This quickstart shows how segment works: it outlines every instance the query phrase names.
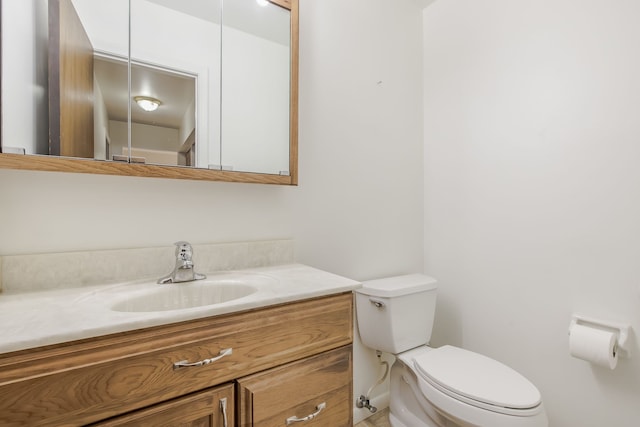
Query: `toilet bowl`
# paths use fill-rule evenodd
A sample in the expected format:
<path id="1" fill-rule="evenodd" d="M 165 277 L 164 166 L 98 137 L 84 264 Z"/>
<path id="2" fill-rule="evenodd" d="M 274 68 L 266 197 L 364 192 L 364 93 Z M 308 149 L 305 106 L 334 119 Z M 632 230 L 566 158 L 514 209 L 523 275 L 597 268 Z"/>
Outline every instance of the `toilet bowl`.
<path id="1" fill-rule="evenodd" d="M 530 382 L 517 372 L 498 362 L 482 355 L 452 346 L 445 346 L 435 349 L 423 346 L 398 355 L 391 372 L 391 411 L 396 419 L 391 421 L 394 427 L 409 427 L 426 426 L 430 427 L 453 426 L 521 427 L 539 427 L 548 425 L 546 416 L 539 392 Z M 414 400 L 412 412 L 418 421 L 403 423 L 407 418 L 403 413 L 406 409 L 406 400 Z"/>
<path id="2" fill-rule="evenodd" d="M 390 403 L 390 423 L 394 427 L 548 427 L 548 422 L 540 394 L 536 387 L 518 372 L 491 358 L 453 346 L 434 348 L 428 347 L 435 311 L 436 281 L 428 276 L 416 274 L 364 282 L 362 288 L 356 291 L 356 306 L 358 327 L 363 344 L 373 349 L 393 353 L 397 358 L 391 370 Z"/>

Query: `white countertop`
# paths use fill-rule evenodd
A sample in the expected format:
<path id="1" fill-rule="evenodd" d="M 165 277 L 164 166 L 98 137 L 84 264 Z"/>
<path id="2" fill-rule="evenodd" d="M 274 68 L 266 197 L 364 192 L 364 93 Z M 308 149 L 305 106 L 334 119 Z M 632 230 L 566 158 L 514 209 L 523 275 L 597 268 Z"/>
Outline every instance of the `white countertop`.
<path id="1" fill-rule="evenodd" d="M 112 307 L 126 305 L 126 301 L 154 290 L 159 286 L 179 287 L 199 282 L 162 285 L 156 284 L 157 278 L 119 284 L 17 294 L 0 295 L 0 353 L 20 350 L 148 327 L 253 309 L 288 302 L 350 291 L 361 287 L 358 282 L 301 264 L 292 264 L 230 272 L 226 271 L 207 274 L 208 279 L 226 279 L 240 283 L 243 275 L 256 278 L 250 282 L 257 289 L 253 294 L 219 304 L 176 310 L 140 312 L 114 311 Z"/>

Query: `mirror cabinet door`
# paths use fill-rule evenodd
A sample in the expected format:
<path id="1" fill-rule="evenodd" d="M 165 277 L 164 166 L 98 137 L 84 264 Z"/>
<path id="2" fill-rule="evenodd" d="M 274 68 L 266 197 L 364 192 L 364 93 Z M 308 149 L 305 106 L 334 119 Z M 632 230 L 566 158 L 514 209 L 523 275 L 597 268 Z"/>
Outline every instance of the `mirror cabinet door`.
<path id="1" fill-rule="evenodd" d="M 297 14 L 297 0 L 94 0 L 0 0 L 2 18 L 2 153 L 53 156 L 57 157 L 17 159 L 0 153 L 0 167 L 236 181 L 297 184 L 297 98 Z M 92 163 L 72 162 L 69 158 L 100 160 Z M 271 179 L 260 175 L 277 175 Z"/>
<path id="2" fill-rule="evenodd" d="M 222 164 L 225 169 L 287 175 L 289 171 L 289 155 L 290 49 L 290 11 L 276 4 L 252 0 L 224 0 L 222 30 L 222 82 L 221 89 L 222 105 L 221 138 L 223 142 L 222 151 Z M 254 156 L 245 156 L 250 151 Z"/>
<path id="3" fill-rule="evenodd" d="M 100 2 L 93 0 L 2 0 L 2 152 L 24 154 L 106 159 L 105 142 L 108 133 L 101 125 L 101 93 L 94 76 L 94 54 L 101 49 L 120 52 L 126 59 L 128 40 L 128 0 L 116 0 L 112 2 Z M 100 24 L 101 32 L 89 32 L 96 22 Z M 125 105 L 129 101 L 125 98 L 120 101 Z"/>
<path id="4" fill-rule="evenodd" d="M 219 163 L 220 141 L 219 135 L 220 39 L 221 0 L 131 0 L 131 52 L 132 66 L 131 95 L 132 141 L 131 154 L 133 159 L 147 163 L 206 168 L 211 164 Z"/>

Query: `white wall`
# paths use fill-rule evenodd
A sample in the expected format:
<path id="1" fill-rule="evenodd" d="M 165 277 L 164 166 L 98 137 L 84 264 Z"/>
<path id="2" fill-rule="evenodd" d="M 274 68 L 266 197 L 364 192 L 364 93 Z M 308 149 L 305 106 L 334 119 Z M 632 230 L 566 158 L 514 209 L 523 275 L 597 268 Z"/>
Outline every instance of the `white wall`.
<path id="1" fill-rule="evenodd" d="M 196 243 L 288 238 L 295 238 L 298 261 L 358 280 L 422 270 L 423 260 L 423 213 L 420 15 L 413 0 L 338 0 L 300 1 L 301 24 L 300 45 L 300 186 L 292 187 L 88 175 L 0 170 L 0 254 L 9 254 L 169 245 L 181 238 Z M 377 378 L 372 352 L 357 347 L 355 396 L 366 391 Z"/>
<path id="2" fill-rule="evenodd" d="M 423 234 L 423 199 L 421 67 L 421 18 L 418 3 L 412 0 L 335 0 L 309 1 L 301 0 L 300 75 L 300 187 L 295 190 L 294 210 L 298 259 L 318 267 L 359 280 L 371 279 L 422 270 Z M 356 344 L 354 350 L 354 398 L 366 392 L 380 373 L 373 351 Z M 353 414 L 356 420 L 370 414 L 362 409 Z M 385 390 L 381 387 L 373 392 L 376 397 Z"/>
<path id="3" fill-rule="evenodd" d="M 426 201 L 425 245 L 426 271 L 441 280 L 434 344 L 454 343 L 504 361 L 530 378 L 541 390 L 553 427 L 637 426 L 640 419 L 640 350 L 634 338 L 631 359 L 621 360 L 615 372 L 595 367 L 569 356 L 567 330 L 572 312 L 631 323 L 640 332 L 640 190 L 640 108 L 639 1 L 541 0 L 536 2 L 439 0 L 424 12 L 425 187 Z"/>

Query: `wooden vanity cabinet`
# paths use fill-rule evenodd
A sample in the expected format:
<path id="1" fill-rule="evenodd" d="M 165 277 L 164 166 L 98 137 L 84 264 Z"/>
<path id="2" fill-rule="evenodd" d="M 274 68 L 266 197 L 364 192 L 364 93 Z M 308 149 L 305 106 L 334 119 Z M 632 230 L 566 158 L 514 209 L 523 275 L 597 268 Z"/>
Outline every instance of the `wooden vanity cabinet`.
<path id="1" fill-rule="evenodd" d="M 219 421 L 219 400 L 226 397 L 230 426 L 237 424 L 233 383 L 239 378 L 243 397 L 240 418 L 245 419 L 247 396 L 257 402 L 269 395 L 271 399 L 289 401 L 288 393 L 298 393 L 302 386 L 293 379 L 300 375 L 304 384 L 309 374 L 333 390 L 343 389 L 346 382 L 350 391 L 352 381 L 351 346 L 353 339 L 353 296 L 350 292 L 253 310 L 143 329 L 0 355 L 0 426 L 72 426 L 99 423 L 103 425 L 163 425 L 150 420 L 166 419 L 193 411 L 200 415 L 171 425 L 217 426 Z M 350 422 L 352 398 L 344 395 L 348 410 L 341 412 Z M 210 361 L 199 366 L 175 367 L 178 362 Z M 296 415 L 312 406 L 317 405 L 310 400 L 307 406 L 295 407 Z M 251 426 L 286 425 L 264 423 L 257 419 Z M 335 404 L 327 402 L 327 408 L 334 410 Z M 322 386 L 318 385 L 316 394 L 321 396 Z M 251 376 L 265 371 L 265 377 Z M 278 385 L 289 384 L 283 389 Z M 261 410 L 254 413 L 263 416 Z"/>

